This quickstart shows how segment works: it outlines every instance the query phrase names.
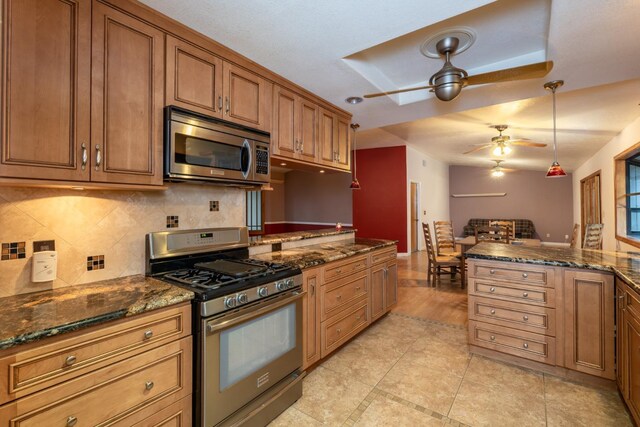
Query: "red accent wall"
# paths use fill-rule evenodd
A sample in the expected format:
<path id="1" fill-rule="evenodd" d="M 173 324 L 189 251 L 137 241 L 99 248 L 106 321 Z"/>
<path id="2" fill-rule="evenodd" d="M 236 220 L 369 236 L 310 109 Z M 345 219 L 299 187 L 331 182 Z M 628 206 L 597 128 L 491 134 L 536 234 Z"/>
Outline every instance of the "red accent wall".
<path id="1" fill-rule="evenodd" d="M 389 239 L 398 241 L 398 252 L 407 252 L 407 187 L 406 146 L 358 150 L 356 155 L 357 163 L 357 177 L 361 185 L 361 190 L 352 191 L 353 203 L 353 228 L 357 229 L 356 235 L 360 237 Z"/>

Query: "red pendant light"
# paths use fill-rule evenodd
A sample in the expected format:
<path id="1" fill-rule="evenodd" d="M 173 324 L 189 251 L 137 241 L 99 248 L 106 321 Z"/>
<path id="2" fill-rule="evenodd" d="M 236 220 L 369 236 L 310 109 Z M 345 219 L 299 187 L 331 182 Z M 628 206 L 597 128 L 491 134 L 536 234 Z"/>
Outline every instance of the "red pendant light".
<path id="1" fill-rule="evenodd" d="M 564 80 L 554 80 L 544 84 L 544 88 L 552 92 L 553 102 L 553 130 L 554 152 L 554 160 L 552 164 L 546 173 L 546 177 L 549 178 L 563 177 L 567 175 L 560 165 L 557 160 L 557 152 L 556 129 L 556 99 L 555 97 L 556 89 L 564 84 Z"/>
<path id="2" fill-rule="evenodd" d="M 357 149 L 356 140 L 356 132 L 360 125 L 356 123 L 354 123 L 350 125 L 350 126 L 354 133 L 354 138 L 353 136 L 354 144 L 353 156 L 354 166 L 354 170 L 352 182 L 351 181 L 350 188 L 353 190 L 360 190 L 361 186 L 356 176 L 357 172 L 356 153 Z"/>

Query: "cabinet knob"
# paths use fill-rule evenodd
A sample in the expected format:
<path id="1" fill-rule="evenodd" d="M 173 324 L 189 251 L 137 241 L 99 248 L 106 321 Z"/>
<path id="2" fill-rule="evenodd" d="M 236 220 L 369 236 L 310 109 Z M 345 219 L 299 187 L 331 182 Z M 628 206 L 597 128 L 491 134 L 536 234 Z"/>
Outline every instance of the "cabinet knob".
<path id="1" fill-rule="evenodd" d="M 67 419 L 66 424 L 67 427 L 72 427 L 76 425 L 78 420 L 77 417 L 73 416 L 69 416 Z"/>
<path id="2" fill-rule="evenodd" d="M 523 292 L 523 297 L 526 298 L 529 296 L 528 292 Z"/>
<path id="3" fill-rule="evenodd" d="M 359 286 L 354 289 L 357 291 L 359 291 L 361 288 Z"/>
<path id="4" fill-rule="evenodd" d="M 152 338 L 153 334 L 153 331 L 151 330 L 147 330 L 144 334 L 144 338 L 147 339 L 148 339 Z"/>
<path id="5" fill-rule="evenodd" d="M 358 315 L 356 318 L 356 320 L 358 320 L 359 321 L 362 317 L 362 315 Z"/>
<path id="6" fill-rule="evenodd" d="M 528 276 L 528 274 L 526 273 L 522 273 L 522 277 L 525 278 L 529 277 Z"/>
<path id="7" fill-rule="evenodd" d="M 339 274 L 343 271 L 341 269 L 337 269 L 335 270 L 337 274 Z"/>
<path id="8" fill-rule="evenodd" d="M 495 315 L 495 309 L 491 309 L 490 313 L 493 315 L 494 313 Z"/>
<path id="9" fill-rule="evenodd" d="M 341 333 L 341 329 L 339 327 L 336 331 L 338 335 Z"/>
<path id="10" fill-rule="evenodd" d="M 493 340 L 491 341 L 495 340 L 495 336 L 493 335 L 492 335 L 490 336 L 490 340 Z"/>
<path id="11" fill-rule="evenodd" d="M 494 269 L 490 269 L 489 273 L 490 271 L 490 274 L 495 274 L 495 270 Z"/>
<path id="12" fill-rule="evenodd" d="M 154 382 L 152 381 L 147 381 L 145 384 L 145 389 L 147 390 L 151 390 L 154 386 Z"/>
<path id="13" fill-rule="evenodd" d="M 337 295 L 336 298 L 336 300 L 341 300 L 342 296 L 341 295 Z"/>
<path id="14" fill-rule="evenodd" d="M 493 292 L 491 293 L 495 292 L 495 287 L 491 287 L 489 290 L 491 291 L 489 292 Z"/>
<path id="15" fill-rule="evenodd" d="M 528 343 L 524 342 L 526 343 L 523 343 L 523 347 L 526 349 L 528 349 L 529 345 L 528 347 Z"/>
<path id="16" fill-rule="evenodd" d="M 74 364 L 77 361 L 76 356 L 72 355 L 70 356 L 68 356 L 65 360 L 65 364 L 66 366 L 70 366 Z"/>
<path id="17" fill-rule="evenodd" d="M 523 318 L 524 321 L 528 321 L 528 319 L 529 319 L 527 315 L 524 315 Z"/>

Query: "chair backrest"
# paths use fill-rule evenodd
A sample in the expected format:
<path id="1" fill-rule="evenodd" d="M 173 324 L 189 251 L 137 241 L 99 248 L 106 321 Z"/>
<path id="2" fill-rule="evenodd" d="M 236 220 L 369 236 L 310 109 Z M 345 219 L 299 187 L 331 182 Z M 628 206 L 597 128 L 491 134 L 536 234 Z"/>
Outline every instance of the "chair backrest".
<path id="1" fill-rule="evenodd" d="M 602 234 L 603 224 L 587 224 L 585 228 L 585 232 L 583 244 L 583 249 L 602 249 L 602 242 L 603 236 Z"/>
<path id="2" fill-rule="evenodd" d="M 570 248 L 575 248 L 579 241 L 580 224 L 574 224 L 570 246 Z"/>
<path id="3" fill-rule="evenodd" d="M 452 223 L 451 221 L 434 221 L 434 231 L 436 243 L 437 253 L 439 255 L 455 252 L 455 241 Z"/>
<path id="4" fill-rule="evenodd" d="M 509 244 L 510 242 L 511 231 L 509 226 L 476 226 L 475 229 L 475 238 L 476 244 L 481 242 L 485 242 L 500 243 Z"/>
<path id="5" fill-rule="evenodd" d="M 494 226 L 509 227 L 510 231 L 509 235 L 511 240 L 515 239 L 515 230 L 516 226 L 515 224 L 515 220 L 511 221 L 512 220 L 492 220 L 489 222 L 489 226 Z"/>
<path id="6" fill-rule="evenodd" d="M 429 225 L 429 224 L 422 223 L 423 231 L 426 245 L 429 262 L 435 264 L 436 258 L 436 253 L 433 246 Z"/>

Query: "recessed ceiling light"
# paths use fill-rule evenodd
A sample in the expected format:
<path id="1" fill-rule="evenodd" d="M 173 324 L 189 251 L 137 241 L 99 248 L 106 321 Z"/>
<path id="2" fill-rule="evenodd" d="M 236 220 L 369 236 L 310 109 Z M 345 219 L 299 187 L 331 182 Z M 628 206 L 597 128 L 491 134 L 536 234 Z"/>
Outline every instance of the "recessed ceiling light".
<path id="1" fill-rule="evenodd" d="M 80 191 L 82 191 L 84 190 L 84 187 L 74 186 L 70 188 L 73 190 Z"/>
<path id="2" fill-rule="evenodd" d="M 320 170 L 319 173 L 325 173 L 325 170 Z"/>
<path id="3" fill-rule="evenodd" d="M 345 103 L 346 102 L 353 105 L 361 103 L 363 100 L 363 98 L 362 97 L 352 96 L 354 97 L 349 97 L 345 99 Z"/>
<path id="4" fill-rule="evenodd" d="M 281 162 L 280 164 L 281 166 L 285 166 L 288 164 L 284 162 Z"/>

